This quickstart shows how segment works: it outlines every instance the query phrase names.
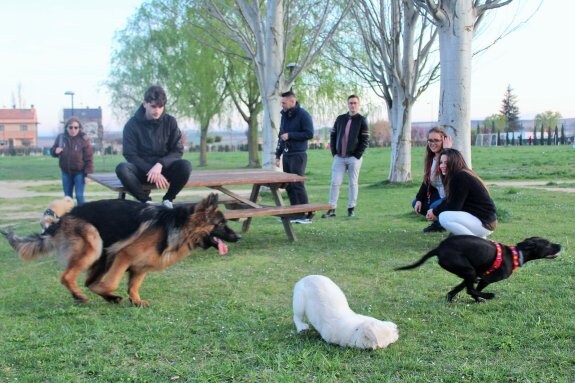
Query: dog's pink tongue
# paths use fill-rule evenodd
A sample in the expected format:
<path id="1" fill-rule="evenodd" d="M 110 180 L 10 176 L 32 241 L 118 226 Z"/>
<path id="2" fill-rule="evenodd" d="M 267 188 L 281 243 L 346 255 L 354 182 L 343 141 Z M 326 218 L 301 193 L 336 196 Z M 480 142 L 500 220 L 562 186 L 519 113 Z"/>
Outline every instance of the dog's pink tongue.
<path id="1" fill-rule="evenodd" d="M 226 255 L 228 252 L 228 246 L 225 244 L 226 243 L 218 238 L 217 240 L 218 244 L 218 250 L 220 255 Z"/>

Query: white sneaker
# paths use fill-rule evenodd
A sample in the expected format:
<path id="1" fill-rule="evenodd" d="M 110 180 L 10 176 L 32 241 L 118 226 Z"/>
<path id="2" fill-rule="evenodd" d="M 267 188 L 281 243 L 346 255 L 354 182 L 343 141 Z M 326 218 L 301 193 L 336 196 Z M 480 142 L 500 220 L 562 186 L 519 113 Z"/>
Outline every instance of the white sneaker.
<path id="1" fill-rule="evenodd" d="M 162 203 L 163 206 L 169 209 L 173 209 L 173 203 L 169 200 L 163 200 Z"/>
<path id="2" fill-rule="evenodd" d="M 297 219 L 291 220 L 291 223 L 304 224 L 311 224 L 312 222 L 313 221 L 307 218 L 300 218 L 302 219 Z"/>

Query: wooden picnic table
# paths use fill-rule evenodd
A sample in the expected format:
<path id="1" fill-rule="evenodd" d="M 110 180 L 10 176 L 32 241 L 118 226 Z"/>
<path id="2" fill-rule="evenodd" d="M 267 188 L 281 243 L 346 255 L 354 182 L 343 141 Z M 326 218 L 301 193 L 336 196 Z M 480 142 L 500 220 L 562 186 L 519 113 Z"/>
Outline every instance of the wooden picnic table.
<path id="1" fill-rule="evenodd" d="M 302 217 L 305 213 L 331 209 L 329 204 L 284 205 L 280 189 L 292 182 L 305 182 L 306 178 L 295 174 L 263 169 L 235 169 L 233 170 L 201 170 L 192 172 L 184 188 L 198 188 L 203 187 L 216 190 L 226 195 L 242 209 L 223 210 L 226 218 L 231 219 L 245 218 L 242 228 L 242 232 L 247 232 L 250 227 L 252 217 L 263 216 L 277 216 L 281 218 L 286 234 L 291 242 L 297 240 L 290 219 Z M 119 198 L 125 198 L 126 191 L 115 173 L 95 173 L 87 175 L 89 178 L 102 185 L 119 193 Z M 275 206 L 265 206 L 258 203 L 262 186 L 268 187 L 275 202 Z M 249 198 L 239 195 L 228 188 L 235 185 L 253 185 Z M 144 188 L 149 191 L 156 189 L 153 184 L 145 184 Z"/>

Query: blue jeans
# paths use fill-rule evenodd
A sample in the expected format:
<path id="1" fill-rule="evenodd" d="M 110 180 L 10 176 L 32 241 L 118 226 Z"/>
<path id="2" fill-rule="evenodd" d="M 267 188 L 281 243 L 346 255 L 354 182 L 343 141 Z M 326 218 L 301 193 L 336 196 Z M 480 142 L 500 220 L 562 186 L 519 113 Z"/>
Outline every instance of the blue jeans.
<path id="1" fill-rule="evenodd" d="M 84 197 L 85 177 L 84 173 L 80 173 L 72 174 L 62 171 L 61 171 L 63 191 L 64 191 L 64 195 L 73 198 L 73 192 L 75 188 L 76 195 L 77 205 L 81 205 L 85 202 Z"/>

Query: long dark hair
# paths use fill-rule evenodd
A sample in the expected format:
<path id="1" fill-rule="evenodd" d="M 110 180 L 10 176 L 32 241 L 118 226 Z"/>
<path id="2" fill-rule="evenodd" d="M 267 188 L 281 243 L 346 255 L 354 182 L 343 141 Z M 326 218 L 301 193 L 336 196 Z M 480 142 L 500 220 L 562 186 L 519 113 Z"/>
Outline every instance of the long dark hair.
<path id="1" fill-rule="evenodd" d="M 431 169 L 435 155 L 435 154 L 430 148 L 429 144 L 426 144 L 426 154 L 424 160 L 424 181 L 426 184 L 430 184 Z M 430 133 L 437 133 L 441 135 L 443 141 L 443 138 L 447 137 L 447 133 L 443 129 L 439 127 L 433 127 L 428 131 L 427 136 L 429 138 Z M 439 166 L 439 161 L 436 165 Z"/>
<path id="2" fill-rule="evenodd" d="M 466 163 L 464 158 L 460 151 L 452 148 L 444 148 L 441 152 L 441 156 L 447 156 L 447 168 L 446 175 L 441 175 L 447 199 L 449 199 L 451 185 L 450 185 L 453 175 L 457 173 L 462 171 L 467 173 L 479 181 L 479 182 L 485 189 L 488 194 L 489 194 L 488 188 L 484 183 L 482 179 L 474 172 L 469 167 Z"/>

